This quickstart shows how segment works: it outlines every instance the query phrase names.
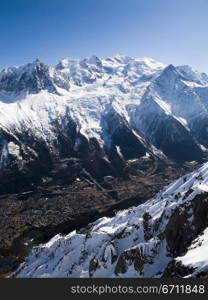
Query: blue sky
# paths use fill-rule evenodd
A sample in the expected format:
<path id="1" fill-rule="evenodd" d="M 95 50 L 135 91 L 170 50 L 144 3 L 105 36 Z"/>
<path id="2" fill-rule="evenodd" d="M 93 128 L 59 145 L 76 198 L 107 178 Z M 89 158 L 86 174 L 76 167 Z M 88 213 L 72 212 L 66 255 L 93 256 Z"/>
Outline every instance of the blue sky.
<path id="1" fill-rule="evenodd" d="M 164 63 L 183 64 L 189 64 L 198 70 L 208 72 L 208 0 L 202 0 L 77 0 L 0 0 L 0 69 L 12 65 L 19 65 L 32 61 L 37 58 L 51 65 L 55 65 L 63 57 L 81 58 L 96 55 L 100 57 L 107 57 L 120 53 L 135 57 L 151 57 Z"/>

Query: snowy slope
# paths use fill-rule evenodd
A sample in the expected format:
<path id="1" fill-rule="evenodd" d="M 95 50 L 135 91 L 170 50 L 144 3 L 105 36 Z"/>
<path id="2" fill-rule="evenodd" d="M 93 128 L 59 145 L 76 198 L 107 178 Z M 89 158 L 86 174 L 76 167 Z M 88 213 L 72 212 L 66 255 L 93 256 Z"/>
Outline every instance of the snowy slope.
<path id="1" fill-rule="evenodd" d="M 105 59 L 101 59 L 95 56 L 81 60 L 75 59 L 63 59 L 54 67 L 50 67 L 37 60 L 24 66 L 7 68 L 0 73 L 0 178 L 5 184 L 5 193 L 9 185 L 10 173 L 15 172 L 15 176 L 21 178 L 21 182 L 25 181 L 25 174 L 31 171 L 34 181 L 53 167 L 54 161 L 73 157 L 90 162 L 99 157 L 100 165 L 95 168 L 102 170 L 105 164 L 105 172 L 99 176 L 120 174 L 121 170 L 129 159 L 139 159 L 147 154 L 153 157 L 167 158 L 179 161 L 200 161 L 208 144 L 208 78 L 206 74 L 197 72 L 188 66 L 175 67 L 171 65 L 167 66 L 150 58 L 133 58 L 122 55 L 118 55 Z M 91 171 L 96 167 L 92 165 L 86 167 L 93 177 L 97 176 Z M 44 165 L 46 160 L 48 164 L 46 169 Z M 34 173 L 39 168 L 39 175 Z"/>
<path id="2" fill-rule="evenodd" d="M 173 183 L 166 187 L 153 198 L 141 205 L 124 211 L 118 212 L 115 217 L 110 218 L 104 217 L 89 225 L 78 232 L 74 231 L 65 236 L 57 235 L 48 242 L 35 248 L 23 264 L 19 268 L 16 274 L 17 277 L 153 277 L 170 276 L 177 273 L 178 277 L 197 276 L 204 270 L 203 276 L 207 276 L 208 272 L 207 240 L 208 220 L 207 210 L 208 206 L 208 162 L 198 170 L 182 177 Z"/>

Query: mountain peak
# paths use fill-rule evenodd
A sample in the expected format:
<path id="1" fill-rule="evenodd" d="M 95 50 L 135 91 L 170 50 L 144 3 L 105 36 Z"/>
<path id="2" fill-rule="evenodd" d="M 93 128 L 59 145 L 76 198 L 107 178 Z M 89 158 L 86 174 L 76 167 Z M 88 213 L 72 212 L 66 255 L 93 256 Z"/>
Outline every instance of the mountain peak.
<path id="1" fill-rule="evenodd" d="M 55 89 L 49 74 L 49 67 L 38 59 L 37 59 L 31 63 L 22 66 L 5 69 L 0 73 L 0 90 L 10 93 L 19 93 L 23 91 L 32 92 L 37 92 L 43 89 L 47 89 L 54 93 Z"/>
<path id="2" fill-rule="evenodd" d="M 67 90 L 68 90 L 71 85 L 81 86 L 92 83 L 99 79 L 103 78 L 105 74 L 109 76 L 113 74 L 121 79 L 122 77 L 128 80 L 129 84 L 134 84 L 139 80 L 152 80 L 161 81 L 161 85 L 166 85 L 167 81 L 171 78 L 174 80 L 180 79 L 186 81 L 192 81 L 201 84 L 208 84 L 208 75 L 196 71 L 188 65 L 180 66 L 176 67 L 171 64 L 167 66 L 164 64 L 149 57 L 133 58 L 120 53 L 119 53 L 114 56 L 105 59 L 101 59 L 97 56 L 93 54 L 90 58 L 78 59 L 64 58 L 53 68 L 48 66 L 37 58 L 32 62 L 19 67 L 11 67 L 3 70 L 0 74 L 0 90 L 17 93 L 23 90 L 27 90 L 30 92 L 37 92 L 42 89 L 46 89 L 51 91 L 55 91 L 54 83 L 58 86 Z"/>
<path id="3" fill-rule="evenodd" d="M 174 65 L 173 64 L 169 64 L 168 67 L 167 65 L 163 72 L 176 72 L 176 69 Z"/>
<path id="4" fill-rule="evenodd" d="M 39 57 L 38 59 L 37 57 L 34 61 L 34 63 L 38 64 L 39 63 L 40 63 Z"/>
<path id="5" fill-rule="evenodd" d="M 118 63 L 121 64 L 126 64 L 133 60 L 134 59 L 130 57 L 120 53 L 119 53 L 115 55 L 106 59 L 107 60 L 113 61 Z"/>
<path id="6" fill-rule="evenodd" d="M 70 64 L 79 63 L 80 61 L 79 59 L 67 58 L 62 58 L 55 67 L 56 69 L 61 70 L 68 68 Z"/>
<path id="7" fill-rule="evenodd" d="M 159 76 L 156 80 L 156 81 L 161 83 L 161 84 L 165 85 L 171 80 L 175 80 L 180 78 L 180 74 L 177 71 L 177 70 L 174 65 L 170 64 L 164 68 Z"/>
<path id="8" fill-rule="evenodd" d="M 201 73 L 196 70 L 190 66 L 188 65 L 181 65 L 176 67 L 177 70 L 181 75 L 186 80 L 198 83 L 199 84 L 208 84 L 208 77 L 205 73 Z"/>
<path id="9" fill-rule="evenodd" d="M 100 58 L 95 55 L 92 56 L 87 59 L 84 59 L 91 64 L 98 65 L 99 63 L 99 65 L 103 63 L 101 62 Z"/>

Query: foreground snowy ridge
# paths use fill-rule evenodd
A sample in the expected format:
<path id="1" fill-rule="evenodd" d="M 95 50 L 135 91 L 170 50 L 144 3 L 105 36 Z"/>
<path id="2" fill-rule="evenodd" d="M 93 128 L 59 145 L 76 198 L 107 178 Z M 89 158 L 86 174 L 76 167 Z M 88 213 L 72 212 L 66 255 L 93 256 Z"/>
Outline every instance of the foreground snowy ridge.
<path id="1" fill-rule="evenodd" d="M 165 276 L 188 277 L 192 276 L 207 277 L 208 271 L 208 257 L 207 253 L 208 233 L 208 162 L 198 170 L 182 177 L 165 188 L 153 198 L 141 205 L 117 213 L 115 217 L 111 218 L 106 217 L 99 219 L 78 232 L 74 231 L 65 236 L 57 235 L 48 242 L 35 248 L 23 264 L 18 268 L 16 277 L 160 277 Z"/>

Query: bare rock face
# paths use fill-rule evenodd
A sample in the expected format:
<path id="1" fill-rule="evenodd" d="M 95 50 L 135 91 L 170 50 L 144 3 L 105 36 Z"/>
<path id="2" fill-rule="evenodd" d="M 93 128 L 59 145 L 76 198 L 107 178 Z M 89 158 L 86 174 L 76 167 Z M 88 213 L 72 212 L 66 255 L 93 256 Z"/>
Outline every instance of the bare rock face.
<path id="1" fill-rule="evenodd" d="M 200 195 L 197 195 L 192 202 L 183 204 L 177 209 L 175 211 L 170 218 L 165 230 L 165 235 L 169 248 L 171 252 L 174 256 L 179 256 L 183 255 L 186 251 L 192 240 L 202 232 L 208 225 L 208 217 L 207 213 L 208 207 L 208 193 L 205 192 Z M 189 195 L 188 191 L 185 195 Z"/>
<path id="2" fill-rule="evenodd" d="M 152 236 L 152 224 L 151 219 L 152 221 L 152 216 L 147 212 L 148 213 L 144 213 L 143 218 L 143 222 L 144 232 L 145 240 L 148 241 Z"/>
<path id="3" fill-rule="evenodd" d="M 134 268 L 137 272 L 142 272 L 143 266 L 148 263 L 149 264 L 153 263 L 152 262 L 152 256 L 150 255 L 145 254 L 142 246 L 138 247 L 136 247 L 132 249 L 126 250 L 121 254 L 116 265 L 115 270 L 115 274 L 118 275 L 121 273 L 126 273 L 128 269 L 132 264 Z"/>
<path id="4" fill-rule="evenodd" d="M 170 262 L 164 272 L 162 277 L 165 278 L 177 278 L 184 277 L 188 276 L 192 274 L 194 270 L 194 268 L 189 267 L 185 266 L 180 262 L 174 260 Z"/>
<path id="5" fill-rule="evenodd" d="M 94 273 L 99 267 L 99 263 L 97 259 L 94 258 L 90 261 L 89 266 L 89 276 L 92 277 Z"/>

